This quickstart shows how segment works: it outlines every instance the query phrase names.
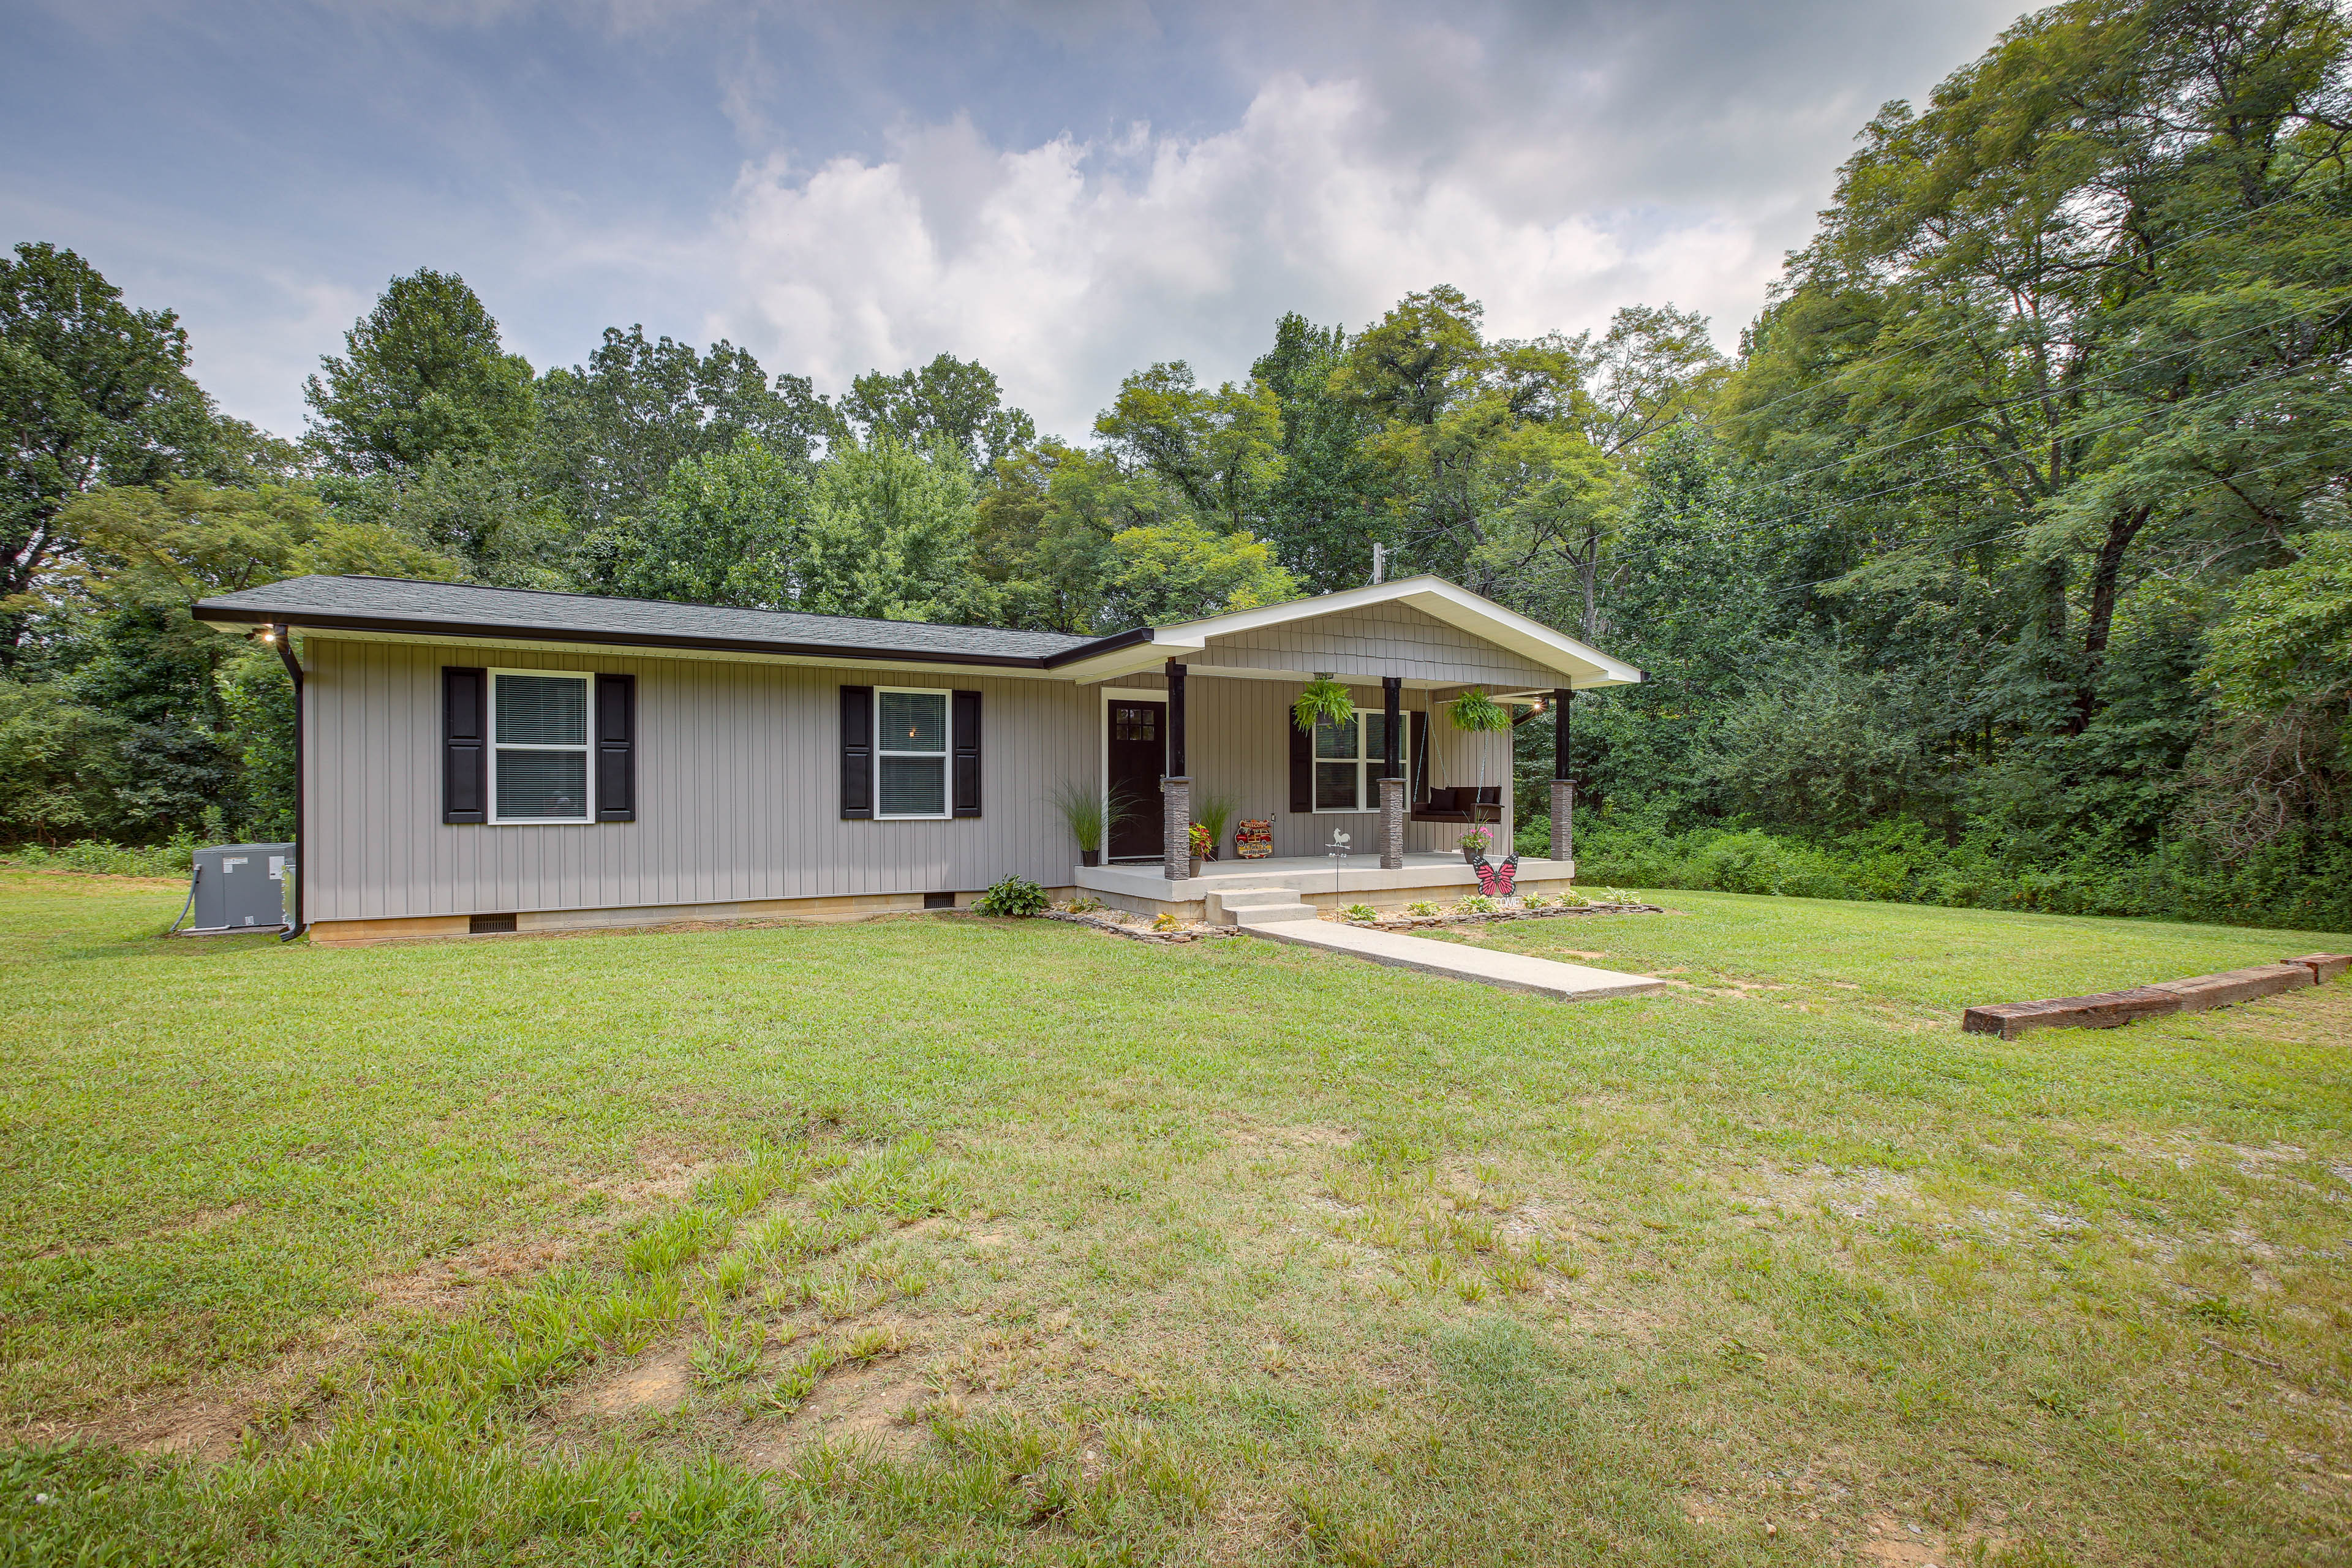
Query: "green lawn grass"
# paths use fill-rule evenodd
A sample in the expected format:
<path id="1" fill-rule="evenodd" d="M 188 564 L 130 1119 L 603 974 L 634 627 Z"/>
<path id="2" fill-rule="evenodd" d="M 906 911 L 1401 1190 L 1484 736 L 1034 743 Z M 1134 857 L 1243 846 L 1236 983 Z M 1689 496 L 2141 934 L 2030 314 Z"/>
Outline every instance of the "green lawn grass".
<path id="1" fill-rule="evenodd" d="M 2223 1563 L 2352 1562 L 2352 984 L 2120 1029 L 1992 1040 L 1957 1030 L 1965 1004 L 2093 991 L 2352 945 L 2347 937 L 1675 892 L 1673 912 L 1464 928 L 1461 938 L 1672 976 L 1668 994 L 1568 1006 L 1248 940 L 1160 949 L 1051 922 L 918 917 L 832 925 L 320 950 L 263 939 L 158 942 L 181 893 L 163 882 L 0 873 L 0 1561 L 513 1561 Z"/>

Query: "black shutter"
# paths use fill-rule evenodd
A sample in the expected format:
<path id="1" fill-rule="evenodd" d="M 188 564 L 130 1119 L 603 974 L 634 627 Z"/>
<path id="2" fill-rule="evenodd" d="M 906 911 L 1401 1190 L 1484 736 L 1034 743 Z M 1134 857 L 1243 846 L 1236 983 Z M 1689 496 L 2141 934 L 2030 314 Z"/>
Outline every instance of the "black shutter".
<path id="1" fill-rule="evenodd" d="M 845 819 L 871 819 L 873 816 L 874 765 L 873 761 L 874 689 L 871 686 L 845 686 L 839 687 L 841 768 L 840 789 L 840 816 Z"/>
<path id="2" fill-rule="evenodd" d="M 1312 812 L 1312 735 L 1299 730 L 1289 710 L 1286 709 L 1282 719 L 1289 739 L 1289 780 L 1290 809 L 1293 814 L 1307 814 Z"/>
<path id="3" fill-rule="evenodd" d="M 635 821 L 635 676 L 630 674 L 601 674 L 596 677 L 596 820 L 603 822 Z"/>
<path id="4" fill-rule="evenodd" d="M 1430 796 L 1430 785 L 1428 758 L 1428 714 L 1416 711 L 1410 714 L 1408 726 L 1412 742 L 1411 779 L 1411 800 L 1414 807 L 1426 806 Z"/>
<path id="5" fill-rule="evenodd" d="M 974 690 L 956 690 L 951 693 L 953 749 L 952 815 L 957 817 L 976 817 L 982 816 L 981 761 L 982 730 L 982 693 Z"/>
<path id="6" fill-rule="evenodd" d="M 443 667 L 444 823 L 479 824 L 487 822 L 487 756 L 488 672 L 482 668 Z"/>

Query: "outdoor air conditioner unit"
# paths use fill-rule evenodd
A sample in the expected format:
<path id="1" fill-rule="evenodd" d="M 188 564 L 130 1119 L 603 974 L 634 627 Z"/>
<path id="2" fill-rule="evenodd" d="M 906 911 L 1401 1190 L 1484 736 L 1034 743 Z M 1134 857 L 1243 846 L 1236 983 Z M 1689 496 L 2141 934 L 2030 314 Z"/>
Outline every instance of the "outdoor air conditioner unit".
<path id="1" fill-rule="evenodd" d="M 191 935 L 290 930 L 290 891 L 296 867 L 293 843 L 265 843 L 204 847 L 194 851 L 192 888 L 181 918 L 194 914 L 194 925 L 183 928 L 175 921 L 172 934 Z"/>

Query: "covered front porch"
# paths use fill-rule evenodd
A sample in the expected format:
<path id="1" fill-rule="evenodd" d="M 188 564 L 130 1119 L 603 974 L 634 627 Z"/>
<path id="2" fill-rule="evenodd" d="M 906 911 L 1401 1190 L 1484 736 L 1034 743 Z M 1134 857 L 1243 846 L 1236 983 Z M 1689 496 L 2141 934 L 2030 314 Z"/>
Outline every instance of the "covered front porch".
<path id="1" fill-rule="evenodd" d="M 1076 885 L 1114 908 L 1149 916 L 1169 911 L 1181 919 L 1209 920 L 1211 893 L 1282 889 L 1322 909 L 1342 909 L 1360 902 L 1388 910 L 1416 901 L 1451 902 L 1479 889 L 1475 870 L 1459 853 L 1403 852 L 1395 867 L 1385 867 L 1377 854 L 1203 861 L 1199 874 L 1171 879 L 1160 863 L 1077 867 L 1071 872 Z M 1553 895 L 1569 891 L 1574 870 L 1572 861 L 1522 858 L 1518 865 L 1518 891 Z"/>
<path id="2" fill-rule="evenodd" d="M 1454 900 L 1478 885 L 1457 844 L 1473 828 L 1483 830 L 1491 861 L 1511 855 L 1520 804 L 1513 798 L 1515 721 L 1556 713 L 1549 798 L 1523 803 L 1552 819 L 1548 854 L 1519 862 L 1518 885 L 1530 892 L 1563 892 L 1572 873 L 1570 701 L 1576 690 L 1636 682 L 1640 672 L 1549 627 L 1431 576 L 1138 633 L 1072 662 L 1066 673 L 1097 696 L 1100 848 L 1070 873 L 1076 886 L 1123 910 L 1196 915 L 1220 889 L 1289 891 L 1316 905 Z M 1210 824 L 1216 855 L 1194 872 L 1194 824 Z M 1294 721 L 1294 707 L 1311 688 L 1316 716 L 1305 729 Z M 1237 829 L 1254 824 L 1251 847 L 1272 855 L 1244 860 Z M 1452 705 L 1472 692 L 1486 698 L 1459 711 Z"/>

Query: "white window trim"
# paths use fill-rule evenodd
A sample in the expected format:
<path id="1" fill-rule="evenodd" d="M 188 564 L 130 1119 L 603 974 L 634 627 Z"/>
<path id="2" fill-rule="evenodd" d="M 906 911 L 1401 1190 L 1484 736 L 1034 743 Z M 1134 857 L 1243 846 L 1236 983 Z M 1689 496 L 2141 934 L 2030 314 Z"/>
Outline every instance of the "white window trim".
<path id="1" fill-rule="evenodd" d="M 951 690 L 939 688 L 907 688 L 877 686 L 874 691 L 873 801 L 875 820 L 905 821 L 951 820 L 954 808 L 954 701 Z M 881 766 L 885 755 L 938 758 L 941 763 L 942 809 L 937 813 L 893 814 L 882 811 Z M 886 693 L 908 693 L 940 698 L 943 712 L 941 749 L 938 752 L 905 752 L 883 745 L 881 702 Z"/>
<path id="2" fill-rule="evenodd" d="M 576 826 L 593 823 L 595 816 L 595 781 L 594 736 L 596 695 L 593 672 L 540 668 L 493 668 L 487 670 L 489 689 L 485 692 L 488 764 L 487 823 L 493 826 Z M 577 679 L 584 685 L 583 742 L 577 746 L 527 743 L 503 746 L 505 750 L 528 751 L 576 752 L 583 757 L 583 813 L 576 817 L 500 817 L 497 812 L 499 753 L 503 747 L 497 734 L 497 684 L 499 678 L 509 675 Z"/>
<path id="3" fill-rule="evenodd" d="M 1380 775 L 1370 774 L 1365 770 L 1383 764 L 1384 755 L 1369 752 L 1369 725 L 1362 721 L 1368 717 L 1385 717 L 1385 708 L 1355 708 L 1359 721 L 1359 756 L 1353 761 L 1358 769 L 1359 796 L 1372 803 L 1350 808 L 1314 806 L 1310 816 L 1374 815 L 1379 811 L 1377 782 Z M 1341 758 L 1326 758 L 1314 754 L 1314 741 L 1310 732 L 1309 783 L 1310 801 L 1316 798 L 1316 782 L 1313 768 L 1318 763 L 1348 762 Z M 1411 733 L 1410 715 L 1400 710 L 1400 727 L 1407 741 L 1400 743 L 1402 764 L 1410 776 L 1411 758 L 1403 752 Z"/>

